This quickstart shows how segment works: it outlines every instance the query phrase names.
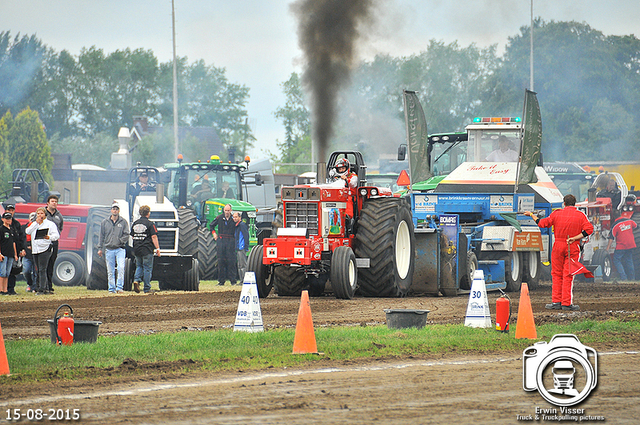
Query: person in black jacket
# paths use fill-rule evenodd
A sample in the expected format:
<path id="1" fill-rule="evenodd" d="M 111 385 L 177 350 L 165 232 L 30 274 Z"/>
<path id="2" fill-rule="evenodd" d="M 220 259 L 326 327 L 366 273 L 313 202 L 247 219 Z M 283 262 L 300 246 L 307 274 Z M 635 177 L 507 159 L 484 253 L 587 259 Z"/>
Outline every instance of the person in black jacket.
<path id="1" fill-rule="evenodd" d="M 20 223 L 16 220 L 14 216 L 15 212 L 15 205 L 6 205 L 5 211 L 11 214 L 12 218 L 11 227 L 14 231 L 16 235 L 16 239 L 15 242 L 17 251 L 19 257 L 23 257 L 26 255 L 25 246 L 25 234 L 23 228 Z M 16 281 L 16 275 L 10 274 L 8 278 L 8 282 L 7 295 L 18 295 L 15 291 Z"/>
<path id="2" fill-rule="evenodd" d="M 156 227 L 154 223 L 149 220 L 150 210 L 150 206 L 144 205 L 139 208 L 140 218 L 133 223 L 131 229 L 131 233 L 133 241 L 133 248 L 136 264 L 136 269 L 133 284 L 135 293 L 139 293 L 140 289 L 139 285 L 140 281 L 144 281 L 144 293 L 151 293 L 151 287 L 150 283 L 153 269 L 153 261 L 154 251 L 157 256 L 160 256 L 160 250 Z"/>
<path id="3" fill-rule="evenodd" d="M 58 209 L 58 196 L 54 195 L 49 195 L 47 199 L 47 204 L 45 210 L 46 218 L 56 224 L 57 229 L 60 236 L 62 235 L 64 220 L 62 215 Z M 52 253 L 50 257 L 46 272 L 47 274 L 47 282 L 48 288 L 46 289 L 50 292 L 54 291 L 52 279 L 53 277 L 54 265 L 58 255 L 58 240 L 52 241 Z"/>
<path id="4" fill-rule="evenodd" d="M 15 243 L 17 238 L 15 231 L 11 226 L 12 215 L 8 212 L 2 213 L 2 226 L 0 226 L 0 295 L 7 295 L 8 293 L 7 287 L 8 283 L 8 278 L 11 273 L 11 269 L 14 261 L 17 261 L 18 257 Z"/>
<path id="5" fill-rule="evenodd" d="M 224 285 L 228 279 L 232 285 L 236 282 L 236 259 L 235 236 L 235 230 L 236 226 L 232 216 L 232 208 L 230 204 L 224 206 L 224 212 L 214 219 L 210 225 L 210 229 L 214 238 L 217 242 L 218 268 L 218 285 Z"/>

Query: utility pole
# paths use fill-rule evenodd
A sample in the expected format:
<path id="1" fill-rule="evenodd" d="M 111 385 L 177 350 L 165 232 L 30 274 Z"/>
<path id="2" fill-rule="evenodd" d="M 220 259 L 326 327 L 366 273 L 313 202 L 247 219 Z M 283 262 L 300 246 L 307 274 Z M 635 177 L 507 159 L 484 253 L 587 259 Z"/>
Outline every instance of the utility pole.
<path id="1" fill-rule="evenodd" d="M 178 96 L 177 73 L 176 48 L 175 14 L 175 9 L 174 0 L 172 0 L 172 27 L 173 49 L 173 117 L 174 139 L 174 158 L 176 161 L 179 153 L 179 131 L 178 125 L 179 121 L 178 116 Z"/>
<path id="2" fill-rule="evenodd" d="M 533 54 L 533 25 L 534 21 L 533 16 L 533 0 L 531 0 L 531 11 L 530 34 L 530 90 L 534 92 L 534 75 Z"/>

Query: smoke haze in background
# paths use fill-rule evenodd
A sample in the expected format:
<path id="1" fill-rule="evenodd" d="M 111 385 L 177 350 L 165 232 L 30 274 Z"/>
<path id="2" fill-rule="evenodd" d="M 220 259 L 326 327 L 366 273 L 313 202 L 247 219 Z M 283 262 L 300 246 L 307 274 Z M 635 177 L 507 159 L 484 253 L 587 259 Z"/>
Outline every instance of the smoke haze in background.
<path id="1" fill-rule="evenodd" d="M 303 63 L 303 83 L 311 98 L 312 128 L 312 139 L 316 145 L 317 161 L 326 161 L 328 157 L 327 148 L 333 130 L 336 114 L 337 100 L 340 90 L 348 83 L 351 71 L 357 60 L 357 43 L 363 39 L 368 28 L 374 24 L 373 13 L 375 0 L 299 0 L 291 5 L 291 9 L 298 20 L 298 42 L 304 56 Z"/>
<path id="2" fill-rule="evenodd" d="M 240 2 L 191 0 L 176 2 L 176 26 L 178 55 L 193 61 L 201 59 L 208 64 L 226 68 L 229 81 L 249 86 L 251 96 L 247 105 L 252 129 L 258 141 L 252 155 L 258 158 L 265 157 L 266 151 L 277 152 L 276 141 L 284 138 L 283 124 L 274 117 L 274 111 L 286 101 L 280 84 L 288 79 L 292 71 L 301 74 L 303 61 L 297 38 L 298 19 L 291 13 L 290 0 L 271 1 L 245 0 Z M 110 53 L 118 49 L 152 49 L 160 62 L 170 61 L 172 56 L 171 21 L 171 2 L 153 0 L 111 1 L 61 0 L 46 3 L 41 0 L 3 0 L 0 16 L 0 28 L 14 35 L 36 35 L 43 43 L 57 51 L 67 50 L 72 55 L 80 54 L 81 49 L 95 46 Z M 482 48 L 497 43 L 499 55 L 510 37 L 518 35 L 521 27 L 530 25 L 530 1 L 508 2 L 501 0 L 459 0 L 455 1 L 375 0 L 376 17 L 374 38 L 366 24 L 360 28 L 368 31 L 366 43 L 358 43 L 358 60 L 372 61 L 377 54 L 387 54 L 396 57 L 416 55 L 425 50 L 432 39 L 450 43 L 457 40 L 460 46 L 477 45 Z M 534 0 L 534 15 L 545 20 L 586 22 L 593 28 L 610 35 L 638 34 L 638 20 L 640 4 L 637 0 L 618 0 L 614 2 L 595 0 Z M 338 112 L 340 120 L 346 121 L 352 130 L 361 121 L 359 135 L 374 144 L 373 136 L 388 144 L 394 134 L 404 137 L 403 122 L 399 121 L 386 137 L 367 125 L 372 123 L 382 130 L 388 126 L 378 120 L 388 112 L 382 111 L 369 117 L 354 117 Z M 589 128 L 600 128 L 600 122 L 607 123 L 608 109 L 602 105 L 601 120 Z M 394 153 L 398 141 L 393 139 L 395 147 L 378 145 L 383 152 Z M 558 159 L 566 154 L 560 144 L 555 144 Z M 545 98 L 539 96 L 544 118 Z M 522 103 L 520 99 L 514 107 L 520 114 Z M 619 134 L 619 127 L 612 133 L 602 130 L 604 134 Z M 613 150 L 607 146 L 602 153 L 609 153 Z M 374 163 L 367 159 L 370 170 Z M 423 103 L 427 116 L 429 107 Z M 625 134 L 635 134 L 624 128 Z M 536 75 L 541 71 L 536 65 Z M 626 142 L 628 137 L 618 137 Z"/>

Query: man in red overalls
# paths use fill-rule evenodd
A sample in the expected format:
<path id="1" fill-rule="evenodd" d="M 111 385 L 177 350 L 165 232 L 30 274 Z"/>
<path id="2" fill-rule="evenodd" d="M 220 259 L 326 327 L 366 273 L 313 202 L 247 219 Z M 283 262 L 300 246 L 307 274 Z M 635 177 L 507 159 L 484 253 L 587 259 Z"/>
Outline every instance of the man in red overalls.
<path id="1" fill-rule="evenodd" d="M 564 197 L 564 208 L 553 212 L 549 217 L 540 219 L 528 210 L 525 215 L 532 217 L 539 227 L 546 228 L 553 226 L 555 240 L 553 246 L 551 258 L 552 266 L 552 303 L 545 305 L 546 309 L 575 311 L 580 309 L 578 305 L 574 305 L 572 289 L 574 276 L 571 275 L 571 259 L 577 262 L 579 258 L 580 248 L 576 242 L 592 233 L 594 228 L 583 212 L 577 210 L 575 206 L 576 200 L 574 195 L 569 194 Z"/>

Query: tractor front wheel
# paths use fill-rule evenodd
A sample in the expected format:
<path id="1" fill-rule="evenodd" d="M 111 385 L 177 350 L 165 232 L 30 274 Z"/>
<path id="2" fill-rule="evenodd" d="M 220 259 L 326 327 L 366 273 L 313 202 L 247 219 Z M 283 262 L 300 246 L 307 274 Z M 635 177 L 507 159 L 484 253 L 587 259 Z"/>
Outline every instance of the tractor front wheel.
<path id="1" fill-rule="evenodd" d="M 523 273 L 522 260 L 520 253 L 516 252 L 509 252 L 503 259 L 505 263 L 505 272 L 506 290 L 509 292 L 519 292 L 521 288 L 522 278 Z"/>
<path id="2" fill-rule="evenodd" d="M 358 277 L 355 255 L 350 247 L 343 246 L 339 246 L 333 252 L 331 264 L 330 279 L 334 294 L 337 299 L 352 299 L 356 289 Z"/>
<path id="3" fill-rule="evenodd" d="M 528 289 L 534 289 L 538 287 L 540 279 L 542 272 L 542 264 L 540 260 L 540 252 L 536 251 L 530 251 L 522 253 L 524 261 L 524 275 L 523 279 L 528 285 Z"/>
<path id="4" fill-rule="evenodd" d="M 279 296 L 300 296 L 303 290 L 307 289 L 306 277 L 303 271 L 298 267 L 294 267 L 286 265 L 281 265 L 274 267 L 273 276 L 273 282 L 276 292 Z"/>
<path id="5" fill-rule="evenodd" d="M 259 298 L 266 298 L 271 291 L 273 285 L 271 281 L 271 277 L 269 271 L 269 267 L 263 264 L 263 245 L 257 245 L 251 249 L 247 262 L 247 272 L 254 272 Z"/>

